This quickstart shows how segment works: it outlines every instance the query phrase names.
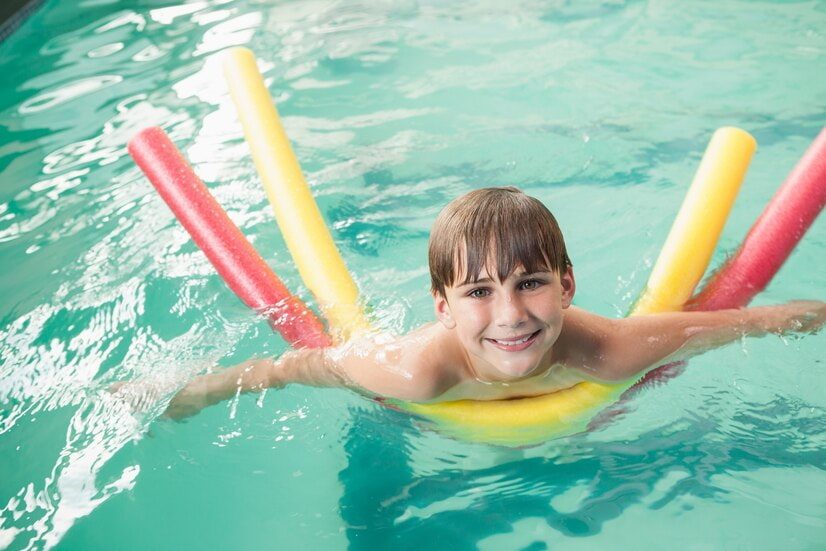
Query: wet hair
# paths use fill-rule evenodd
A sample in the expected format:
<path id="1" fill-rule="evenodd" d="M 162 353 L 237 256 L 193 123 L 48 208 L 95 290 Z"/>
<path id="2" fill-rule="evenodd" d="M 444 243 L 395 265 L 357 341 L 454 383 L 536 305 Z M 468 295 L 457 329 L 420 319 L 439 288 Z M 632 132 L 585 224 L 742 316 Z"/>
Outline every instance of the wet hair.
<path id="1" fill-rule="evenodd" d="M 520 266 L 527 272 L 552 271 L 562 275 L 571 264 L 561 231 L 552 213 L 538 200 L 525 194 L 515 187 L 493 187 L 472 191 L 453 200 L 438 215 L 431 232 L 428 249 L 432 293 L 444 296 L 446 287 L 470 283 L 477 280 L 483 268 L 487 268 L 489 274 L 503 281 Z M 458 281 L 464 268 L 465 281 Z"/>

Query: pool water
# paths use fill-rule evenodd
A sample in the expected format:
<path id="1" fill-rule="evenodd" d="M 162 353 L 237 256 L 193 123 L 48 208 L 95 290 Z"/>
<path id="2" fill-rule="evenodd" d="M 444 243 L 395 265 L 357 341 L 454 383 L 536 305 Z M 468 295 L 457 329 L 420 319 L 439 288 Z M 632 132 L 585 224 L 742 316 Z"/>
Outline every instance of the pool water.
<path id="1" fill-rule="evenodd" d="M 134 414 L 105 390 L 115 381 L 141 379 L 170 390 L 195 373 L 286 350 L 286 345 L 230 293 L 126 154 L 125 143 L 140 127 L 163 125 L 231 216 L 288 286 L 313 305 L 292 264 L 254 171 L 214 54 L 233 45 L 253 48 L 332 234 L 381 327 L 402 332 L 432 319 L 425 254 L 429 227 L 441 206 L 460 193 L 487 185 L 517 185 L 546 202 L 560 220 L 576 270 L 579 306 L 610 316 L 623 316 L 640 292 L 713 129 L 730 124 L 751 131 L 760 145 L 713 262 L 717 266 L 734 247 L 826 121 L 826 6 L 821 2 L 473 2 L 194 1 L 179 5 L 160 1 L 49 0 L 0 46 L 4 85 L 0 94 L 0 549 L 382 549 L 662 549 L 813 549 L 826 547 L 826 342 L 821 335 L 743 341 L 693 359 L 682 376 L 638 394 L 613 421 L 596 431 L 517 450 L 452 440 L 418 421 L 344 391 L 293 387 L 218 405 L 181 424 L 158 419 L 172 390 Z M 826 221 L 820 218 L 757 304 L 824 296 Z"/>

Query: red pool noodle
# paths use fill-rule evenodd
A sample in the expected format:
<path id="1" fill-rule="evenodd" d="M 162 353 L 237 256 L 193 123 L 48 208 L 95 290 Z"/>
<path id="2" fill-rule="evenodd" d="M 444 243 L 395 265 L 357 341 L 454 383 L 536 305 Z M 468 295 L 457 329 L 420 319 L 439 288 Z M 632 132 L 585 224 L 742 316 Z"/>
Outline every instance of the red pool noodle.
<path id="1" fill-rule="evenodd" d="M 750 230 L 740 248 L 712 278 L 702 291 L 687 304 L 687 310 L 713 310 L 744 307 L 759 292 L 765 288 L 783 264 L 802 237 L 826 205 L 826 129 L 823 129 L 787 178 Z"/>
<path id="2" fill-rule="evenodd" d="M 128 144 L 128 151 L 199 247 L 205 254 L 232 291 L 249 307 L 266 315 L 271 325 L 294 347 L 327 347 L 332 343 L 318 318 L 301 300 L 291 294 L 213 197 L 163 130 L 157 127 L 150 127 L 140 131 Z"/>

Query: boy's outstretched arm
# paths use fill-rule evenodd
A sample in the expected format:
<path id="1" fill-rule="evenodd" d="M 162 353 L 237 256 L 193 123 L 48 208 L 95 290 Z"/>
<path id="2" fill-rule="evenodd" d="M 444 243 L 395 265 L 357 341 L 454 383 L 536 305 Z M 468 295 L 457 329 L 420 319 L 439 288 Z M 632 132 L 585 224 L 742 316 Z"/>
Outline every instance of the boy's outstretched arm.
<path id="1" fill-rule="evenodd" d="M 436 366 L 440 349 L 432 336 L 421 331 L 402 337 L 389 337 L 382 335 L 373 335 L 352 341 L 340 346 L 321 349 L 305 349 L 289 351 L 277 359 L 262 359 L 245 362 L 217 373 L 199 376 L 193 379 L 172 398 L 164 415 L 177 420 L 192 416 L 204 408 L 245 392 L 259 392 L 268 388 L 278 388 L 294 383 L 320 387 L 344 387 L 371 394 L 406 400 L 426 400 L 441 393 L 451 383 L 444 380 Z"/>
<path id="2" fill-rule="evenodd" d="M 590 363 L 592 374 L 598 378 L 611 381 L 620 381 L 640 376 L 647 370 L 670 361 L 682 360 L 707 350 L 721 346 L 745 336 L 759 336 L 771 333 L 777 334 L 815 332 L 826 323 L 826 303 L 818 301 L 794 301 L 787 304 L 705 312 L 677 312 L 636 316 L 608 321 L 601 334 L 600 345 Z"/>

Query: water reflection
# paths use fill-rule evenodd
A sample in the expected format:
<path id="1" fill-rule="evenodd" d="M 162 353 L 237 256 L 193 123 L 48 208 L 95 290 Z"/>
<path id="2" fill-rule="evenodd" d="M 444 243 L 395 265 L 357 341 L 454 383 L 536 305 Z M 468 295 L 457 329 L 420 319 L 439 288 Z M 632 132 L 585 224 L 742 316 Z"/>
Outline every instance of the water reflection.
<path id="1" fill-rule="evenodd" d="M 121 76 L 117 75 L 101 75 L 96 77 L 78 80 L 53 90 L 43 92 L 32 98 L 22 103 L 19 108 L 19 112 L 24 115 L 46 110 L 54 107 L 72 99 L 85 95 L 115 84 L 119 83 L 123 80 Z"/>
<path id="2" fill-rule="evenodd" d="M 826 469 L 826 452 L 821 444 L 811 445 L 826 410 L 779 397 L 770 403 L 747 403 L 730 420 L 708 419 L 697 416 L 676 420 L 635 436 L 631 440 L 599 441 L 599 434 L 572 437 L 532 450 L 497 450 L 480 446 L 448 445 L 430 442 L 424 470 L 411 458 L 419 440 L 428 441 L 412 425 L 390 412 L 357 416 L 345 447 L 350 463 L 338 474 L 345 488 L 340 504 L 351 549 L 424 548 L 476 549 L 478 543 L 499 534 L 510 534 L 523 519 L 537 519 L 551 529 L 533 543 L 548 543 L 545 538 L 595 536 L 607 523 L 623 515 L 632 506 L 661 509 L 675 502 L 687 504 L 689 496 L 706 501 L 725 501 L 729 492 L 718 477 L 768 468 L 809 467 Z M 386 424 L 403 428 L 392 432 L 373 428 Z M 370 437 L 371 430 L 380 431 L 381 443 Z"/>

